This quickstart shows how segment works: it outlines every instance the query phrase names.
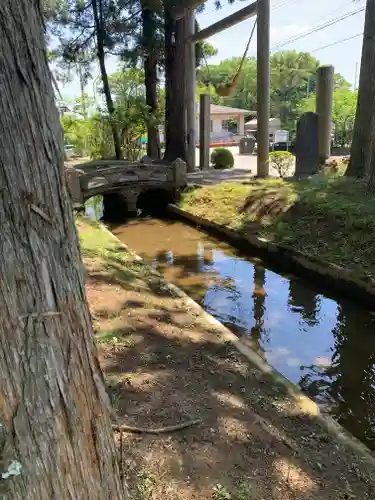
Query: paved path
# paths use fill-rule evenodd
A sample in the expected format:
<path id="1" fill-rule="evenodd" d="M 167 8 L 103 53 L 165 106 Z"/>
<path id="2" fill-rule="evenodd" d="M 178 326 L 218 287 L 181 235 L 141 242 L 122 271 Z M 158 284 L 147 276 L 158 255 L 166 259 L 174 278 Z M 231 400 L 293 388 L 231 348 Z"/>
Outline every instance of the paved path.
<path id="1" fill-rule="evenodd" d="M 234 168 L 226 170 L 217 170 L 210 168 L 209 170 L 201 171 L 200 170 L 188 174 L 188 178 L 189 184 L 211 185 L 223 182 L 235 181 L 240 182 L 246 182 L 256 175 L 257 167 L 257 158 L 256 154 L 250 155 L 239 155 L 239 147 L 230 147 L 229 150 L 231 150 L 234 156 L 235 160 Z M 279 176 L 274 169 L 270 169 L 270 176 Z M 199 151 L 197 148 L 196 153 L 196 164 L 199 165 Z"/>

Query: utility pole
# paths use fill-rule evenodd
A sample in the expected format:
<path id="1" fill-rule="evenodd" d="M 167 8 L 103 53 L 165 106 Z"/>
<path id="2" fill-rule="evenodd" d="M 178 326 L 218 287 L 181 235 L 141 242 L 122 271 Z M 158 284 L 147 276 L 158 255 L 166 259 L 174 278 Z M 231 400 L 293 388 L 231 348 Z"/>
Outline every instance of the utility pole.
<path id="1" fill-rule="evenodd" d="M 187 38 L 186 45 L 186 54 L 185 81 L 186 85 L 185 92 L 186 119 L 187 143 L 187 164 L 189 172 L 193 172 L 196 166 L 195 157 L 195 152 L 196 142 L 195 138 L 196 120 L 196 104 L 195 100 L 196 88 L 196 70 L 195 65 L 196 61 L 195 54 L 195 42 L 190 41 L 189 37 L 195 35 L 195 11 L 192 9 L 187 11 L 185 18 L 186 26 L 186 34 Z"/>
<path id="2" fill-rule="evenodd" d="M 270 104 L 270 0 L 258 0 L 256 4 L 258 20 L 257 23 L 257 149 L 257 177 L 267 177 L 269 174 L 269 126 Z"/>
<path id="3" fill-rule="evenodd" d="M 354 81 L 354 85 L 353 89 L 355 92 L 357 88 L 358 76 L 358 62 L 356 62 L 355 77 Z"/>

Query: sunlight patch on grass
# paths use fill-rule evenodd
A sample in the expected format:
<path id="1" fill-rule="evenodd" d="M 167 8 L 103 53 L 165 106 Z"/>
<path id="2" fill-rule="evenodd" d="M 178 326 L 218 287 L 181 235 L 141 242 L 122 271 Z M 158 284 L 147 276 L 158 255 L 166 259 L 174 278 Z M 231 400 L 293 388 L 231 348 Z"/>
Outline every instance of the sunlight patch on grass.
<path id="1" fill-rule="evenodd" d="M 183 194 L 180 206 L 191 213 L 244 233 L 255 234 L 275 242 L 287 245 L 326 261 L 354 269 L 360 274 L 375 278 L 375 197 L 367 191 L 363 181 L 342 176 L 335 172 L 326 171 L 302 181 L 275 179 L 255 180 L 249 184 L 231 182 L 188 190 Z"/>

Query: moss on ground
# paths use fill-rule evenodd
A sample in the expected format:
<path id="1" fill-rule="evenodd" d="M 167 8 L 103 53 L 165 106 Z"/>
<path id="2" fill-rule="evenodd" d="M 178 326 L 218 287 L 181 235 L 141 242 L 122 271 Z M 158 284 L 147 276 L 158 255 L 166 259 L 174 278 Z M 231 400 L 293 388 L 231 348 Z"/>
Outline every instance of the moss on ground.
<path id="1" fill-rule="evenodd" d="M 253 233 L 332 263 L 354 270 L 367 279 L 375 280 L 375 197 L 367 191 L 364 182 L 339 175 L 325 172 L 302 181 L 274 179 L 256 180 L 248 184 L 229 182 L 207 187 L 190 188 L 183 194 L 180 207 L 191 213 L 247 234 Z"/>

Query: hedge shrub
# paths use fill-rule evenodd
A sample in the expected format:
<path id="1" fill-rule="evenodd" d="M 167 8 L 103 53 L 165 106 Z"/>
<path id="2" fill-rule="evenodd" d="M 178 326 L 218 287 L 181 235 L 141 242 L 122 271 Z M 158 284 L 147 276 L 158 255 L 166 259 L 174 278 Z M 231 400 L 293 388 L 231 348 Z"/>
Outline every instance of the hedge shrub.
<path id="1" fill-rule="evenodd" d="M 214 149 L 211 155 L 211 162 L 215 169 L 221 169 L 232 168 L 234 165 L 234 157 L 232 153 L 229 149 L 223 147 L 219 147 Z"/>

